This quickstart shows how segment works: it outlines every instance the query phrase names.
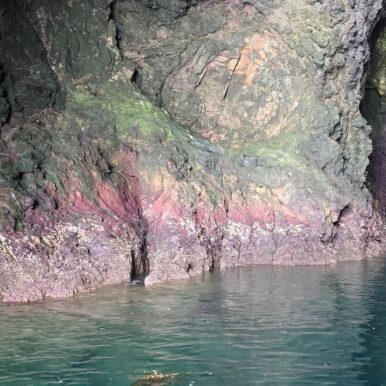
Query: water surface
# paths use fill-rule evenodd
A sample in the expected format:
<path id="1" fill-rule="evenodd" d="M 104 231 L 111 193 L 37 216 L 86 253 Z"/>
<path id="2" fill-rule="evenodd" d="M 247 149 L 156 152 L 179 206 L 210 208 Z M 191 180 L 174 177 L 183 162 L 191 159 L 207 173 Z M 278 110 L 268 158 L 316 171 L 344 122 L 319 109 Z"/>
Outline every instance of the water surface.
<path id="1" fill-rule="evenodd" d="M 165 385 L 366 385 L 386 385 L 386 267 L 382 259 L 378 259 L 370 262 L 349 263 L 320 267 L 261 267 L 226 270 L 197 279 L 149 288 L 124 285 L 105 289 L 73 299 L 30 305 L 0 306 L 0 384 L 16 386 L 68 385 L 113 386 L 131 385 L 146 374 L 156 371 L 163 373 L 180 373 L 179 377 Z"/>

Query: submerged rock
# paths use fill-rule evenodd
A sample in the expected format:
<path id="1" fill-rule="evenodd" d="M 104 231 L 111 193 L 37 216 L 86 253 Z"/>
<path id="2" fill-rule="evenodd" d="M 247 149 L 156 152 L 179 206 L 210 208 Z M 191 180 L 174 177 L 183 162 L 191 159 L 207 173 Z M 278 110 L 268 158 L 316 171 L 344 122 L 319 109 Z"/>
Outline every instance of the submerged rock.
<path id="1" fill-rule="evenodd" d="M 372 147 L 369 127 L 360 112 L 365 67 L 369 59 L 369 37 L 382 12 L 382 0 L 356 0 L 346 4 L 335 0 L 313 1 L 244 1 L 226 0 L 186 1 L 94 0 L 53 3 L 47 0 L 1 0 L 0 155 L 0 296 L 6 301 L 29 301 L 49 297 L 63 297 L 146 274 L 145 284 L 190 277 L 215 268 L 255 264 L 317 264 L 369 257 L 384 249 L 382 221 L 367 185 L 366 172 Z"/>

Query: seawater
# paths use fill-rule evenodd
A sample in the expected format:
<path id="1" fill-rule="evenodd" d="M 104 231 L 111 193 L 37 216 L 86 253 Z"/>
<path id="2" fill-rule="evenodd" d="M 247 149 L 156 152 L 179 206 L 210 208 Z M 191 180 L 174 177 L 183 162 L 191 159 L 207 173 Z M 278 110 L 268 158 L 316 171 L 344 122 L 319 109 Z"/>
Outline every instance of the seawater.
<path id="1" fill-rule="evenodd" d="M 16 386 L 69 385 L 113 386 L 142 385 L 349 385 L 386 385 L 386 266 L 383 258 L 370 261 L 315 267 L 259 267 L 224 270 L 185 282 L 176 282 L 148 288 L 130 285 L 124 285 L 107 288 L 71 299 L 27 305 L 0 305 L 0 384 Z M 177 375 L 154 383 L 145 380 L 152 372 Z"/>

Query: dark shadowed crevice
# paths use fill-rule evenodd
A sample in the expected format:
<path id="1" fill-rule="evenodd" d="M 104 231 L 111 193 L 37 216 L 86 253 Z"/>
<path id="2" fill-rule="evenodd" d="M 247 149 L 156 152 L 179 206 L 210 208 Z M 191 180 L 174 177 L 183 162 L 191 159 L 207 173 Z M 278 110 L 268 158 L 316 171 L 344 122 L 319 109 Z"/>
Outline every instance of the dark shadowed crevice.
<path id="1" fill-rule="evenodd" d="M 117 25 L 116 20 L 116 10 L 117 0 L 115 0 L 110 3 L 109 7 L 110 11 L 109 18 L 109 22 L 111 21 L 113 22 L 114 36 L 115 44 L 120 56 L 120 59 L 122 59 L 122 53 L 121 40 L 120 31 Z"/>
<path id="2" fill-rule="evenodd" d="M 140 198 L 138 195 L 135 199 L 137 210 L 138 222 L 135 224 L 131 224 L 133 227 L 137 236 L 138 243 L 136 248 L 132 249 L 131 254 L 131 282 L 143 282 L 145 278 L 150 272 L 150 266 L 148 250 L 148 240 L 149 226 L 147 221 L 143 214 L 143 210 L 141 204 Z"/>
<path id="3" fill-rule="evenodd" d="M 368 174 L 368 187 L 372 193 L 375 200 L 375 206 L 380 212 L 385 219 L 386 217 L 386 18 L 381 18 L 373 31 L 370 41 L 371 57 L 369 65 L 365 90 L 364 98 L 361 105 L 361 111 L 364 116 L 372 127 L 371 139 L 373 144 L 373 151 L 369 159 Z"/>
<path id="4" fill-rule="evenodd" d="M 1 87 L 4 80 L 3 67 L 0 63 L 0 126 L 5 123 L 9 123 L 9 122 L 12 112 L 11 104 L 8 95 L 7 91 Z M 0 38 L 1 40 L 1 35 Z"/>

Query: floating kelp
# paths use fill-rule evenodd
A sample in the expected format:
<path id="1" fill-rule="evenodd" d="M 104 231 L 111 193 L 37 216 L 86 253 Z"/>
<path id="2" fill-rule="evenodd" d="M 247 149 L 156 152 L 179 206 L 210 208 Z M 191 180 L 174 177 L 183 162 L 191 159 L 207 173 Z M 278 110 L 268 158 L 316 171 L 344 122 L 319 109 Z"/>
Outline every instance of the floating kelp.
<path id="1" fill-rule="evenodd" d="M 146 374 L 145 375 L 139 378 L 132 383 L 132 386 L 167 386 L 171 384 L 174 380 L 182 374 L 180 373 L 170 373 L 164 374 L 156 371 L 152 371 L 154 372 Z"/>

